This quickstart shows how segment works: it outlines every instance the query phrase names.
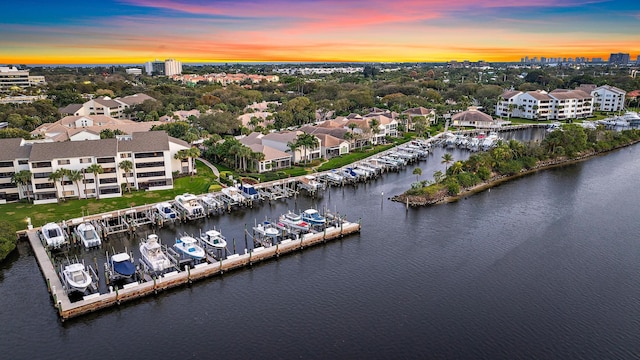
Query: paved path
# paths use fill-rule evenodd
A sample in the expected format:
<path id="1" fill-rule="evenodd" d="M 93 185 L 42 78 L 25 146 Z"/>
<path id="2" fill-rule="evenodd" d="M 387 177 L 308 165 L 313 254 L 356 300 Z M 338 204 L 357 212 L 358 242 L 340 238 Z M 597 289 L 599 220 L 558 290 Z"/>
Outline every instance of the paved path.
<path id="1" fill-rule="evenodd" d="M 219 178 L 220 174 L 217 168 L 212 164 L 206 160 L 202 158 L 196 158 L 211 169 L 215 176 Z"/>

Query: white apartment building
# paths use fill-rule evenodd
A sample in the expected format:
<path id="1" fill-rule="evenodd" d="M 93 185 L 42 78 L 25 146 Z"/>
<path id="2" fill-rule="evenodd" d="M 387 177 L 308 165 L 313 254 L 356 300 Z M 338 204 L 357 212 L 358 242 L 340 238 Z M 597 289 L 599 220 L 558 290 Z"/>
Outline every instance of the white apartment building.
<path id="1" fill-rule="evenodd" d="M 180 75 L 182 72 L 182 64 L 180 61 L 173 59 L 166 59 L 165 62 L 165 75 L 167 76 Z"/>
<path id="2" fill-rule="evenodd" d="M 502 94 L 496 106 L 496 115 L 506 117 L 516 117 L 529 119 L 546 120 L 560 120 L 576 118 L 584 118 L 592 115 L 593 111 L 593 96 L 581 90 L 571 90 L 557 89 L 549 93 L 542 91 L 530 91 L 526 92 L 516 91 L 508 91 Z"/>
<path id="3" fill-rule="evenodd" d="M 98 197 L 103 198 L 120 197 L 128 181 L 133 189 L 161 190 L 173 188 L 173 172 L 188 173 L 192 171 L 193 162 L 174 159 L 175 154 L 181 149 L 187 149 L 191 146 L 182 140 L 169 137 L 164 131 L 152 131 L 136 133 L 112 139 L 93 140 L 68 142 L 30 142 L 20 139 L 0 139 L 0 201 L 14 201 L 30 196 L 36 204 L 56 202 L 58 198 L 83 198 Z M 82 171 L 83 179 L 76 184 L 66 177 L 54 183 L 48 176 L 60 169 Z M 13 174 L 22 170 L 29 170 L 32 174 L 30 185 L 19 187 L 10 181 Z M 132 161 L 133 169 L 127 174 L 118 165 L 125 160 Z M 87 169 L 94 164 L 100 165 L 102 172 L 96 175 Z"/>
<path id="4" fill-rule="evenodd" d="M 4 67 L 0 67 L 0 93 L 7 93 L 11 91 L 11 89 L 17 87 L 22 89 L 30 86 L 31 84 L 29 78 L 29 70 L 19 70 L 15 67 L 6 67 L 2 66 Z"/>
<path id="5" fill-rule="evenodd" d="M 612 86 L 607 85 L 603 85 L 594 89 L 591 94 L 594 98 L 594 105 L 597 110 L 607 112 L 611 112 L 620 111 L 624 109 L 626 91 Z"/>

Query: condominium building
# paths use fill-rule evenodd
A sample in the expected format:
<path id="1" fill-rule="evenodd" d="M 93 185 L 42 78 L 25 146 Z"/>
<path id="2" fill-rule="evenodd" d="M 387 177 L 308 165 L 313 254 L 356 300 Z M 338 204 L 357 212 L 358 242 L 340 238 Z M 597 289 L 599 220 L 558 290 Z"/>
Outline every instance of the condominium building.
<path id="1" fill-rule="evenodd" d="M 164 64 L 165 70 L 165 75 L 167 76 L 180 75 L 182 72 L 182 64 L 180 61 L 173 59 L 166 59 Z"/>
<path id="2" fill-rule="evenodd" d="M 594 89 L 591 94 L 594 98 L 594 104 L 596 109 L 601 111 L 610 112 L 620 111 L 624 108 L 626 91 L 612 86 L 607 85 L 603 85 Z"/>
<path id="3" fill-rule="evenodd" d="M 546 120 L 550 119 L 559 120 L 577 118 L 584 118 L 592 115 L 593 111 L 593 96 L 581 90 L 575 90 L 557 89 L 548 93 L 544 91 L 530 91 L 526 92 L 516 91 L 508 91 L 502 94 L 496 106 L 496 116 L 517 117 L 529 119 Z"/>
<path id="4" fill-rule="evenodd" d="M 627 53 L 611 53 L 609 59 L 609 64 L 616 65 L 627 65 L 630 61 L 630 55 Z"/>
<path id="5" fill-rule="evenodd" d="M 7 93 L 11 91 L 15 88 L 26 88 L 30 86 L 29 75 L 29 70 L 19 70 L 14 67 L 0 67 L 0 93 Z"/>
<path id="6" fill-rule="evenodd" d="M 29 142 L 22 139 L 0 139 L 0 201 L 14 201 L 29 197 L 37 204 L 55 202 L 60 198 L 70 197 L 79 198 L 98 197 L 102 198 L 119 197 L 128 182 L 133 189 L 161 190 L 173 188 L 173 172 L 188 173 L 193 170 L 193 162 L 174 159 L 175 154 L 181 149 L 187 149 L 191 146 L 182 140 L 169 137 L 164 131 L 152 131 L 136 133 L 111 139 L 64 142 Z M 67 176 L 54 182 L 49 177 L 59 169 L 80 171 L 83 176 L 78 182 L 70 181 Z M 31 182 L 21 187 L 11 182 L 11 176 L 22 170 L 31 171 Z M 130 160 L 133 166 L 127 174 L 119 167 L 123 160 Z M 99 165 L 102 171 L 94 173 L 89 169 L 93 165 Z"/>
<path id="7" fill-rule="evenodd" d="M 157 60 L 152 62 L 148 62 L 144 64 L 145 71 L 147 75 L 152 75 L 169 76 L 180 75 L 182 72 L 182 64 L 180 61 L 173 59 L 167 59 L 163 61 Z"/>

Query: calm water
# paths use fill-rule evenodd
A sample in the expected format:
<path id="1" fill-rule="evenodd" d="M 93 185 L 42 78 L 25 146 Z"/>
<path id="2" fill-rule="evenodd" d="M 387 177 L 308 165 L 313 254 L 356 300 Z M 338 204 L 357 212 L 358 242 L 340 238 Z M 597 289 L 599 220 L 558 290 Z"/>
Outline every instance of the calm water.
<path id="1" fill-rule="evenodd" d="M 243 225 L 293 209 L 324 206 L 363 221 L 361 234 L 252 267 L 63 323 L 58 320 L 33 254 L 26 243 L 21 243 L 18 253 L 0 267 L 0 313 L 2 358 L 23 359 L 83 356 L 93 359 L 142 358 L 306 358 L 319 359 L 392 358 L 581 359 L 624 359 L 640 357 L 640 252 L 639 193 L 634 187 L 640 176 L 640 148 L 635 146 L 584 162 L 531 175 L 451 204 L 406 211 L 402 204 L 391 202 L 386 197 L 402 192 L 416 179 L 412 167 L 369 184 L 331 190 L 315 201 L 304 196 L 191 223 L 183 229 L 164 228 L 160 233 L 165 242 L 172 241 L 177 230 L 197 233 L 199 228 L 218 226 L 229 239 L 235 238 L 238 250 L 244 248 Z M 420 165 L 425 178 L 442 169 L 441 151 Z M 136 241 L 111 240 L 107 247 L 135 247 Z M 467 155 L 456 150 L 453 157 L 460 159 Z"/>

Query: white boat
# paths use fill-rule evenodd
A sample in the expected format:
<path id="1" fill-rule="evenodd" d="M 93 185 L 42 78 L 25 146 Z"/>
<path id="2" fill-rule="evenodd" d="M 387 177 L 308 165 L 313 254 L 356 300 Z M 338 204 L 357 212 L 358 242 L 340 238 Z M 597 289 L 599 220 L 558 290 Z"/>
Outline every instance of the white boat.
<path id="1" fill-rule="evenodd" d="M 301 186 L 307 190 L 312 191 L 318 190 L 322 188 L 322 183 L 321 183 L 317 181 L 315 176 L 311 175 L 305 175 L 299 179 L 300 181 L 300 186 Z"/>
<path id="2" fill-rule="evenodd" d="M 63 232 L 61 227 L 57 223 L 48 223 L 41 227 L 41 232 L 43 237 L 46 243 L 46 246 L 50 248 L 58 248 L 67 243 L 67 239 L 64 232 Z"/>
<path id="3" fill-rule="evenodd" d="M 268 221 L 265 221 L 262 223 L 255 224 L 257 225 L 253 227 L 254 232 L 262 236 L 263 237 L 267 237 L 271 238 L 278 237 L 280 234 L 280 230 L 273 224 Z"/>
<path id="4" fill-rule="evenodd" d="M 113 281 L 131 278 L 135 274 L 136 268 L 130 256 L 125 252 L 112 255 L 109 260 L 110 280 Z"/>
<path id="5" fill-rule="evenodd" d="M 310 229 L 310 224 L 306 222 L 302 219 L 301 215 L 288 211 L 288 213 L 280 216 L 278 221 L 277 226 L 281 228 L 290 228 L 307 231 Z"/>
<path id="6" fill-rule="evenodd" d="M 144 240 L 140 245 L 140 253 L 143 261 L 149 268 L 153 272 L 162 272 L 169 269 L 172 265 L 172 264 L 167 255 L 163 251 L 157 235 L 155 234 L 149 234 L 145 242 Z"/>
<path id="7" fill-rule="evenodd" d="M 68 292 L 76 291 L 81 292 L 85 292 L 87 288 L 91 285 L 92 279 L 89 273 L 85 268 L 84 264 L 80 263 L 74 263 L 65 266 L 62 272 L 65 284 Z"/>
<path id="8" fill-rule="evenodd" d="M 164 202 L 156 204 L 156 208 L 161 218 L 165 220 L 174 220 L 178 217 L 177 216 L 170 203 L 168 202 Z"/>
<path id="9" fill-rule="evenodd" d="M 326 219 L 321 215 L 319 213 L 316 209 L 307 209 L 302 213 L 301 217 L 304 221 L 313 225 L 323 225 L 326 223 Z"/>
<path id="10" fill-rule="evenodd" d="M 237 188 L 233 187 L 226 187 L 221 190 L 222 193 L 230 199 L 231 203 L 240 203 L 244 202 L 245 198 L 242 194 Z"/>
<path id="11" fill-rule="evenodd" d="M 205 212 L 203 207 L 199 202 L 197 197 L 193 194 L 185 193 L 186 194 L 179 195 L 175 197 L 175 205 L 178 210 L 185 212 L 187 217 L 200 217 L 205 216 Z"/>
<path id="12" fill-rule="evenodd" d="M 205 257 L 205 253 L 204 249 L 197 244 L 197 240 L 189 235 L 184 235 L 179 238 L 177 238 L 174 247 L 179 253 L 196 260 L 200 260 Z"/>
<path id="13" fill-rule="evenodd" d="M 86 248 L 96 247 L 101 245 L 101 239 L 99 236 L 97 231 L 93 225 L 88 222 L 80 224 L 76 227 L 75 231 L 85 247 Z"/>
<path id="14" fill-rule="evenodd" d="M 344 177 L 340 175 L 334 170 L 331 171 L 326 173 L 325 176 L 330 180 L 337 183 L 341 183 L 343 181 Z"/>
<path id="15" fill-rule="evenodd" d="M 224 203 L 211 193 L 210 193 L 203 195 L 200 199 L 201 201 L 205 206 L 206 207 L 210 209 L 217 209 L 223 207 Z"/>
<path id="16" fill-rule="evenodd" d="M 212 229 L 214 230 L 209 230 L 204 233 L 200 235 L 200 238 L 204 244 L 219 249 L 225 249 L 227 244 L 226 240 L 218 230 Z"/>

